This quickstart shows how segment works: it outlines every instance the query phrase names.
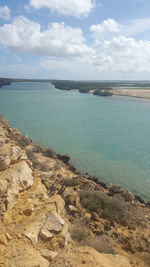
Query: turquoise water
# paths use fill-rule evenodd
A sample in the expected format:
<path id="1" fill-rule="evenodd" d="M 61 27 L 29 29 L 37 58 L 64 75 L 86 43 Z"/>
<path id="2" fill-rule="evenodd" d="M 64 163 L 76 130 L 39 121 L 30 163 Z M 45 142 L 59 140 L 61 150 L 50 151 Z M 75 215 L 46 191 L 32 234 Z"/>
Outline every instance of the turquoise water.
<path id="1" fill-rule="evenodd" d="M 100 177 L 104 181 L 110 184 L 121 184 L 124 189 L 128 189 L 137 194 L 139 194 L 144 198 L 150 200 L 150 100 L 139 99 L 123 97 L 108 97 L 104 98 L 87 94 L 81 94 L 76 91 L 63 91 L 54 89 L 52 85 L 48 83 L 14 83 L 9 86 L 2 87 L 0 91 L 0 113 L 7 117 L 12 126 L 18 128 L 21 132 L 30 136 L 37 142 L 44 145 L 50 146 L 57 152 L 71 154 L 71 162 L 81 171 Z"/>

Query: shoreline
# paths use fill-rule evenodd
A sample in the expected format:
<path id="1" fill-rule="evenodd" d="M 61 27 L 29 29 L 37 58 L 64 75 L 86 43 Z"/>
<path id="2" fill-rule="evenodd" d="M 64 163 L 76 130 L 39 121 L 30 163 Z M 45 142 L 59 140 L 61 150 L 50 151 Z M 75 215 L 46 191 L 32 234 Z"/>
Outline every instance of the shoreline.
<path id="1" fill-rule="evenodd" d="M 148 89 L 145 89 L 141 87 L 132 87 L 128 86 L 126 87 L 113 87 L 109 88 L 110 95 L 104 94 L 105 95 L 95 94 L 95 91 L 97 90 L 87 90 L 80 91 L 80 89 L 76 88 L 77 91 L 84 94 L 85 93 L 89 93 L 95 95 L 104 97 L 113 96 L 121 96 L 137 98 L 150 99 L 150 87 L 145 87 Z M 18 79 L 14 79 L 4 78 L 0 78 L 0 88 L 4 86 L 9 85 L 14 82 L 49 82 L 53 85 L 55 89 L 68 91 L 75 90 L 73 89 L 67 89 L 59 88 L 55 87 L 55 82 L 54 82 L 50 80 L 42 80 Z M 97 89 L 100 90 L 105 91 L 102 89 Z M 107 89 L 106 91 L 108 91 Z M 112 92 L 112 96 L 111 94 Z"/>
<path id="2" fill-rule="evenodd" d="M 109 187 L 95 177 L 89 176 L 87 172 L 83 175 L 73 166 L 69 162 L 71 156 L 57 154 L 50 148 L 39 145 L 26 135 L 22 135 L 17 129 L 11 127 L 4 117 L 0 116 L 0 213 L 1 217 L 0 224 L 1 233 L 0 240 L 0 255 L 2 266 L 13 266 L 20 267 L 23 261 L 25 266 L 31 267 L 40 265 L 41 267 L 56 266 L 62 266 L 62 261 L 64 266 L 81 266 L 81 258 L 85 266 L 95 266 L 96 261 L 98 266 L 104 265 L 107 267 L 134 267 L 138 265 L 141 267 L 149 266 L 149 249 L 150 241 L 149 237 L 150 217 L 150 203 L 146 203 L 139 197 L 134 195 L 128 191 L 123 191 L 119 185 L 114 185 Z"/>
<path id="3" fill-rule="evenodd" d="M 34 141 L 32 138 L 27 135 L 20 133 L 20 136 L 27 137 L 33 145 L 38 146 L 39 150 L 50 150 L 50 154 L 54 154 L 56 158 L 57 159 L 63 162 L 68 166 L 69 170 L 78 175 L 82 177 L 87 180 L 92 181 L 104 188 L 106 190 L 111 191 L 111 188 L 116 187 L 120 189 L 116 191 L 116 194 L 125 194 L 123 193 L 131 194 L 134 198 L 136 200 L 140 203 L 146 205 L 144 206 L 149 207 L 150 205 L 150 199 L 148 200 L 144 200 L 140 195 L 132 193 L 131 191 L 126 189 L 122 189 L 121 185 L 115 184 L 114 184 L 110 186 L 100 178 L 97 177 L 89 174 L 90 173 L 79 171 L 77 167 L 76 167 L 71 163 L 70 162 L 71 156 L 67 154 L 61 154 L 57 153 L 52 149 L 46 146 L 40 145 L 35 142 Z M 3 119 L 7 121 L 5 118 Z M 14 129 L 16 130 L 15 127 Z M 114 193 L 115 195 L 115 190 Z M 111 178 L 110 179 L 111 181 Z"/>

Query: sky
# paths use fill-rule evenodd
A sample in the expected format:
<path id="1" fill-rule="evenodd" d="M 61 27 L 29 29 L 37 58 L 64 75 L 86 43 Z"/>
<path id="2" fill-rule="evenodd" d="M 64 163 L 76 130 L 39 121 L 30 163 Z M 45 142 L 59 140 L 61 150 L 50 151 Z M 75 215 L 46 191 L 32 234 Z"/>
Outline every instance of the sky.
<path id="1" fill-rule="evenodd" d="M 19 78 L 57 79 L 80 80 L 150 80 L 150 0 L 49 0 L 0 0 L 0 77 Z"/>

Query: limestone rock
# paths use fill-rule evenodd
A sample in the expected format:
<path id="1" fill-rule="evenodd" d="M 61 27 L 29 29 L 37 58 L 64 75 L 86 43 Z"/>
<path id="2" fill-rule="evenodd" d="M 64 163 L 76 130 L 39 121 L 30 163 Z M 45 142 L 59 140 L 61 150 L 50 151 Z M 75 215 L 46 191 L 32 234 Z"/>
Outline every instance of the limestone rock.
<path id="1" fill-rule="evenodd" d="M 38 238 L 41 225 L 41 224 L 40 222 L 36 222 L 32 224 L 28 227 L 28 228 L 24 233 L 24 235 L 28 238 L 29 238 L 33 245 L 36 245 L 34 244 L 38 243 Z"/>
<path id="2" fill-rule="evenodd" d="M 18 146 L 13 146 L 11 152 L 11 161 L 14 162 L 18 161 L 19 160 L 27 160 L 27 156 L 25 152 Z"/>
<path id="3" fill-rule="evenodd" d="M 77 208 L 72 205 L 69 205 L 68 207 L 70 212 L 73 213 L 74 213 L 78 212 Z"/>
<path id="4" fill-rule="evenodd" d="M 42 249 L 40 252 L 41 256 L 48 260 L 50 263 L 58 254 L 58 252 L 47 250 L 49 249 Z"/>
<path id="5" fill-rule="evenodd" d="M 65 222 L 64 221 L 57 212 L 50 212 L 46 220 L 45 226 L 44 226 L 47 230 L 51 231 L 55 231 L 57 232 L 61 231 L 63 226 Z"/>
<path id="6" fill-rule="evenodd" d="M 16 203 L 19 195 L 19 191 L 20 192 L 27 190 L 33 183 L 32 170 L 30 169 L 25 161 L 21 161 L 11 166 L 6 170 L 0 173 L 0 191 L 1 195 L 6 195 L 7 206 L 8 207 L 6 208 L 10 210 Z"/>
<path id="7" fill-rule="evenodd" d="M 6 260 L 5 267 L 43 267 L 48 267 L 49 265 L 49 261 L 45 259 L 41 256 L 40 252 L 36 251 L 31 245 L 19 243 L 16 247 L 16 245 L 9 250 L 8 253 Z"/>
<path id="8" fill-rule="evenodd" d="M 54 234 L 50 233 L 47 229 L 42 228 L 40 231 L 40 238 L 44 240 L 44 241 L 48 241 L 48 240 L 52 239 L 53 235 Z"/>
<path id="9" fill-rule="evenodd" d="M 10 163 L 10 159 L 7 154 L 3 154 L 1 155 L 0 156 L 0 171 L 5 170 Z"/>
<path id="10" fill-rule="evenodd" d="M 68 253 L 67 252 L 59 255 L 56 259 L 55 258 L 52 264 L 51 262 L 51 267 L 61 267 L 63 262 L 63 267 L 71 267 L 69 266 L 76 267 L 83 267 L 81 266 L 90 267 L 88 266 L 93 267 L 97 266 L 100 267 L 131 267 L 130 263 L 128 261 L 125 257 L 118 255 L 105 254 L 99 253 L 93 249 L 89 247 L 79 247 L 72 252 Z"/>

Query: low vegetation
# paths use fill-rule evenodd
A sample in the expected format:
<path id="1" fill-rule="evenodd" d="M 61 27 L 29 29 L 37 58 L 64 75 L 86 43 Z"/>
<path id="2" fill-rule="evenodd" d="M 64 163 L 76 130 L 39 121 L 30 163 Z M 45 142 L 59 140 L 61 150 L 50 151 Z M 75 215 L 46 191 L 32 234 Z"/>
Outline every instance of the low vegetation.
<path id="1" fill-rule="evenodd" d="M 71 235 L 72 239 L 76 241 L 85 245 L 88 241 L 88 234 L 83 226 L 80 226 L 78 225 L 74 227 L 71 231 Z"/>
<path id="2" fill-rule="evenodd" d="M 144 87 L 142 88 L 150 87 L 150 82 L 128 81 L 78 81 L 60 80 L 51 80 L 51 82 L 55 87 L 55 88 L 63 90 L 78 90 L 83 93 L 85 93 L 89 91 L 90 90 L 109 90 L 113 88 L 114 87 Z"/>
<path id="3" fill-rule="evenodd" d="M 24 148 L 32 143 L 31 137 L 30 139 L 27 135 L 22 135 L 18 141 L 18 144 L 23 148 Z"/>
<path id="4" fill-rule="evenodd" d="M 114 199 L 109 197 L 98 191 L 94 191 L 90 190 L 88 191 L 84 190 L 80 192 L 80 199 L 81 203 L 85 208 L 91 212 L 94 211 L 98 213 L 99 215 L 104 217 L 107 218 L 112 221 L 116 221 L 117 223 L 126 224 L 128 221 L 129 217 L 129 213 L 127 210 L 126 204 L 123 201 L 115 200 Z"/>
<path id="5" fill-rule="evenodd" d="M 68 178 L 64 179 L 64 181 L 63 185 L 66 187 L 73 187 L 79 185 L 79 181 L 77 179 L 73 179 Z"/>
<path id="6" fill-rule="evenodd" d="M 102 90 L 95 90 L 93 93 L 93 95 L 104 96 L 112 96 L 113 94 L 112 90 L 110 89 L 112 88 L 106 88 Z"/>
<path id="7" fill-rule="evenodd" d="M 99 252 L 102 253 L 111 254 L 115 254 L 115 250 L 111 244 L 106 240 L 102 237 L 91 238 L 83 226 L 76 225 L 73 229 L 72 228 L 71 235 L 72 239 L 79 243 L 79 245 L 85 246 L 89 246 L 93 248 Z"/>

